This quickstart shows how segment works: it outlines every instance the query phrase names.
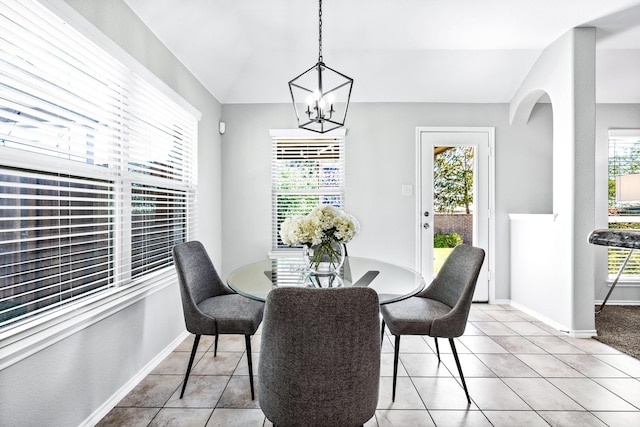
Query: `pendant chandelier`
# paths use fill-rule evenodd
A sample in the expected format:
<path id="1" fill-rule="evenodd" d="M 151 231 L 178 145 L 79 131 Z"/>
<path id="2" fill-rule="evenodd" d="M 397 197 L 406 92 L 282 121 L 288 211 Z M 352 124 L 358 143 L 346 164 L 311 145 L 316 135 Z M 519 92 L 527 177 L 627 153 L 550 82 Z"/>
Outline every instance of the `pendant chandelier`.
<path id="1" fill-rule="evenodd" d="M 353 83 L 353 79 L 328 67 L 323 61 L 322 50 L 322 0 L 319 0 L 319 47 L 318 62 L 313 66 L 290 81 L 289 86 L 294 107 L 298 122 L 298 127 L 320 133 L 324 133 L 343 126 L 345 121 Z"/>

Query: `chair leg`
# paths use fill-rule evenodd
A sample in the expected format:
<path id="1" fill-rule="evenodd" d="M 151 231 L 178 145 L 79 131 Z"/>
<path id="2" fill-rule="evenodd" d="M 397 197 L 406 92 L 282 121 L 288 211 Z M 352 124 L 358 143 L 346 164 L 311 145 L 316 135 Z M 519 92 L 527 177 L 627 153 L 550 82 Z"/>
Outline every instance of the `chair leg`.
<path id="1" fill-rule="evenodd" d="M 437 337 L 434 337 L 434 338 L 437 354 L 439 364 L 441 361 L 440 357 L 439 348 Z"/>
<path id="2" fill-rule="evenodd" d="M 454 357 L 460 376 L 463 387 L 469 404 L 471 404 L 471 402 L 470 398 L 464 377 L 459 359 L 454 342 L 454 338 L 449 338 L 449 340 L 453 353 Z"/>
<path id="3" fill-rule="evenodd" d="M 253 376 L 252 359 L 250 335 L 245 335 L 245 337 L 247 357 L 249 376 L 251 392 L 251 400 L 254 400 L 254 391 Z"/>
<path id="4" fill-rule="evenodd" d="M 218 356 L 217 355 L 218 340 L 219 336 L 217 332 L 215 335 L 214 352 L 214 357 Z"/>
<path id="5" fill-rule="evenodd" d="M 381 332 L 381 346 L 382 348 L 384 337 L 385 325 L 385 321 L 383 320 L 382 319 Z"/>
<path id="6" fill-rule="evenodd" d="M 194 341 L 191 354 L 183 384 L 183 386 L 181 392 L 180 399 L 182 399 L 184 394 L 192 366 L 196 353 L 197 349 L 201 336 L 202 335 L 196 335 Z"/>
<path id="7" fill-rule="evenodd" d="M 399 355 L 400 339 L 401 335 L 395 335 L 394 362 L 393 382 L 392 397 L 392 402 L 396 401 L 395 400 L 396 389 L 397 373 Z"/>

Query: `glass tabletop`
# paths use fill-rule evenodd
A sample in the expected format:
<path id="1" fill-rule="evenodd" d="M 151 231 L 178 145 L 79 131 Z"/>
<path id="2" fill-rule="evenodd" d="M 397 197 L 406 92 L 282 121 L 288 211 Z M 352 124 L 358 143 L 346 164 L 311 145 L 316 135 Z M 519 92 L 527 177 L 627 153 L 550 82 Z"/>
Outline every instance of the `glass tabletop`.
<path id="1" fill-rule="evenodd" d="M 231 273 L 227 279 L 228 285 L 237 293 L 256 300 L 265 301 L 268 293 L 276 287 L 296 286 L 303 287 L 328 287 L 367 286 L 376 290 L 381 304 L 398 301 L 412 296 L 421 291 L 425 285 L 424 280 L 420 274 L 408 268 L 385 262 L 366 258 L 347 256 L 338 275 L 326 276 L 311 275 L 306 267 L 301 257 L 276 258 L 257 262 L 241 267 Z"/>

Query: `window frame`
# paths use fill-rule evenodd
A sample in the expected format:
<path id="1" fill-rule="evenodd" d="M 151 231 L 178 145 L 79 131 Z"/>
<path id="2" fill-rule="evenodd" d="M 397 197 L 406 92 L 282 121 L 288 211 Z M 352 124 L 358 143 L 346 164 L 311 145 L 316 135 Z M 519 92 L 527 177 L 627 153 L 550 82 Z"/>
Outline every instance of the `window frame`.
<path id="1" fill-rule="evenodd" d="M 640 223 L 640 203 L 635 202 L 631 203 L 627 202 L 614 202 L 613 207 L 610 203 L 610 193 L 607 196 L 607 205 L 608 209 L 607 218 L 607 227 L 610 228 L 610 224 L 619 223 Z M 610 129 L 608 133 L 607 144 L 607 179 L 609 183 L 613 177 L 610 174 L 612 158 L 611 153 L 612 147 L 612 143 L 619 142 L 623 144 L 634 144 L 634 149 L 638 149 L 640 154 L 640 129 Z M 605 277 L 607 283 L 612 283 L 614 280 L 620 267 L 629 253 L 629 249 L 609 247 L 607 249 Z M 618 286 L 631 286 L 635 287 L 640 285 L 640 272 L 636 274 L 630 274 L 626 272 L 633 269 L 640 270 L 640 253 L 636 251 L 629 260 L 627 266 L 620 276 Z M 624 208 L 626 203 L 626 205 L 632 204 L 638 207 L 638 214 L 634 215 L 628 215 L 612 214 L 610 209 Z M 635 173 L 640 173 L 640 169 L 632 172 Z M 640 155 L 636 161 L 640 162 Z M 617 175 L 613 175 L 614 182 Z M 607 191 L 609 191 L 609 185 L 607 185 Z M 612 270 L 609 265 L 613 265 Z"/>
<path id="2" fill-rule="evenodd" d="M 5 368 L 141 300 L 169 286 L 175 286 L 176 274 L 172 264 L 162 268 L 85 298 L 38 315 L 0 330 L 0 370 Z M 186 111 L 195 121 L 193 162 L 194 180 L 189 186 L 186 196 L 188 208 L 186 235 L 193 238 L 197 225 L 195 198 L 197 193 L 197 141 L 198 137 L 197 124 L 201 117 L 201 113 L 152 73 L 65 2 L 61 0 L 38 0 L 34 1 L 50 11 L 63 22 L 86 38 L 90 42 L 95 44 L 114 60 L 131 71 L 152 88 Z M 26 153 L 16 149 L 3 150 L 2 164 L 7 166 L 52 171 L 57 161 L 53 159 L 38 160 L 38 167 L 28 166 L 27 159 L 33 162 L 33 153 Z M 104 176 L 93 168 L 78 162 L 74 167 L 81 169 L 86 168 L 88 176 L 100 175 L 100 180 L 109 176 L 109 180 L 120 181 L 117 185 L 126 187 L 126 183 L 132 181 L 130 174 L 124 173 L 117 177 L 107 171 Z M 168 182 L 157 180 L 157 184 L 166 188 Z M 153 177 L 143 184 L 154 185 Z M 137 183 L 142 180 L 133 178 Z"/>
<path id="3" fill-rule="evenodd" d="M 271 238 L 272 245 L 271 256 L 285 255 L 293 253 L 301 252 L 301 248 L 297 247 L 282 247 L 278 246 L 279 237 L 279 226 L 277 210 L 278 210 L 277 197 L 280 193 L 277 189 L 278 184 L 277 179 L 277 149 L 279 140 L 316 140 L 325 139 L 329 141 L 338 141 L 339 145 L 339 160 L 341 167 L 341 181 L 337 193 L 341 203 L 337 207 L 341 209 L 345 209 L 346 170 L 346 129 L 343 128 L 330 131 L 320 135 L 317 133 L 300 129 L 271 129 L 270 134 L 272 141 L 271 184 L 271 202 L 272 206 L 271 211 L 272 215 Z M 322 194 L 322 192 L 312 191 L 308 191 L 309 196 Z"/>

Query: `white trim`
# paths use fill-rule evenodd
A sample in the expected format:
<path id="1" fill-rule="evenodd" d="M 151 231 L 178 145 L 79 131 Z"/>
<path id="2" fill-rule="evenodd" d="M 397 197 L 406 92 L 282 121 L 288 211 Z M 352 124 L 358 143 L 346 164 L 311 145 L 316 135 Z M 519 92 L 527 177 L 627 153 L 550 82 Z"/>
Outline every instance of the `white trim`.
<path id="1" fill-rule="evenodd" d="M 623 306 L 633 306 L 640 305 L 640 300 L 617 300 L 609 299 L 606 304 L 605 307 L 614 305 Z M 598 299 L 594 301 L 594 305 L 601 305 L 604 300 L 602 299 Z"/>
<path id="2" fill-rule="evenodd" d="M 24 322 L 14 327 L 9 327 L 0 334 L 0 371 L 78 332 L 167 287 L 176 284 L 176 273 L 173 267 L 168 268 L 150 280 L 146 280 L 144 284 L 131 285 L 126 291 L 118 287 L 105 291 L 107 296 L 102 292 L 83 301 L 74 303 L 35 319 L 28 319 Z"/>
<path id="3" fill-rule="evenodd" d="M 103 49 L 142 78 L 190 113 L 199 121 L 202 117 L 202 113 L 132 56 L 115 42 L 103 33 L 79 13 L 71 6 L 63 0 L 37 0 L 41 5 L 45 7 L 76 30 Z"/>
<path id="4" fill-rule="evenodd" d="M 176 347 L 184 341 L 190 334 L 186 330 L 175 339 L 144 366 L 138 373 L 133 376 L 118 390 L 108 399 L 104 402 L 87 418 L 78 426 L 85 427 L 94 426 L 105 416 L 131 391 L 167 357 L 174 351 Z"/>
<path id="5" fill-rule="evenodd" d="M 415 221 L 416 230 L 420 230 L 422 226 L 422 181 L 421 160 L 422 156 L 421 145 L 421 133 L 426 132 L 488 133 L 489 156 L 488 163 L 488 189 L 489 193 L 488 208 L 489 233 L 488 238 L 488 246 L 485 260 L 488 264 L 488 268 L 487 272 L 489 285 L 488 298 L 488 303 L 495 303 L 495 280 L 496 276 L 495 253 L 495 150 L 495 127 L 422 127 L 418 126 L 416 129 L 416 161 L 415 167 L 416 173 L 416 189 L 415 193 L 416 207 L 416 217 Z M 415 250 L 416 256 L 415 263 L 416 271 L 421 272 L 422 252 L 422 247 L 420 238 L 415 238 Z"/>
<path id="6" fill-rule="evenodd" d="M 558 215 L 557 213 L 551 214 L 527 214 L 509 213 L 508 218 L 513 221 L 517 220 L 520 221 L 530 221 L 551 222 L 555 222 Z"/>
<path id="7" fill-rule="evenodd" d="M 495 127 L 488 127 L 480 129 L 486 129 L 489 135 L 489 157 L 488 161 L 489 171 L 489 207 L 489 234 L 488 238 L 489 242 L 489 252 L 488 256 L 489 268 L 488 274 L 489 282 L 489 302 L 493 301 L 495 297 L 495 280 L 496 274 L 495 251 L 496 244 L 495 243 L 496 225 L 495 202 Z"/>
<path id="8" fill-rule="evenodd" d="M 608 216 L 609 223 L 626 222 L 640 222 L 640 216 L 635 216 L 637 215 L 631 216 L 610 215 L 612 216 Z"/>
<path id="9" fill-rule="evenodd" d="M 640 136 L 640 129 L 608 129 L 608 139 L 637 141 Z"/>
<path id="10" fill-rule="evenodd" d="M 596 336 L 597 336 L 597 332 L 594 328 L 594 330 L 570 330 L 568 333 L 569 336 L 573 338 L 583 338 L 581 339 L 592 338 Z"/>
<path id="11" fill-rule="evenodd" d="M 574 330 L 570 329 L 563 325 L 527 307 L 513 301 L 509 301 L 509 305 L 523 312 L 528 315 L 533 317 L 557 330 L 558 332 L 562 332 L 568 336 L 575 338 L 591 338 L 597 336 L 597 330 Z"/>
<path id="12" fill-rule="evenodd" d="M 636 281 L 625 281 L 621 276 L 619 281 L 616 286 L 616 288 L 621 287 L 632 288 L 636 288 L 640 287 L 640 282 Z M 607 287 L 611 287 L 614 281 L 609 279 L 605 281 L 605 286 Z"/>
<path id="13" fill-rule="evenodd" d="M 533 317 L 546 324 L 552 327 L 560 332 L 569 333 L 568 329 L 566 326 L 559 323 L 519 303 L 513 301 L 509 301 L 509 305 L 519 310 L 528 315 Z"/>

